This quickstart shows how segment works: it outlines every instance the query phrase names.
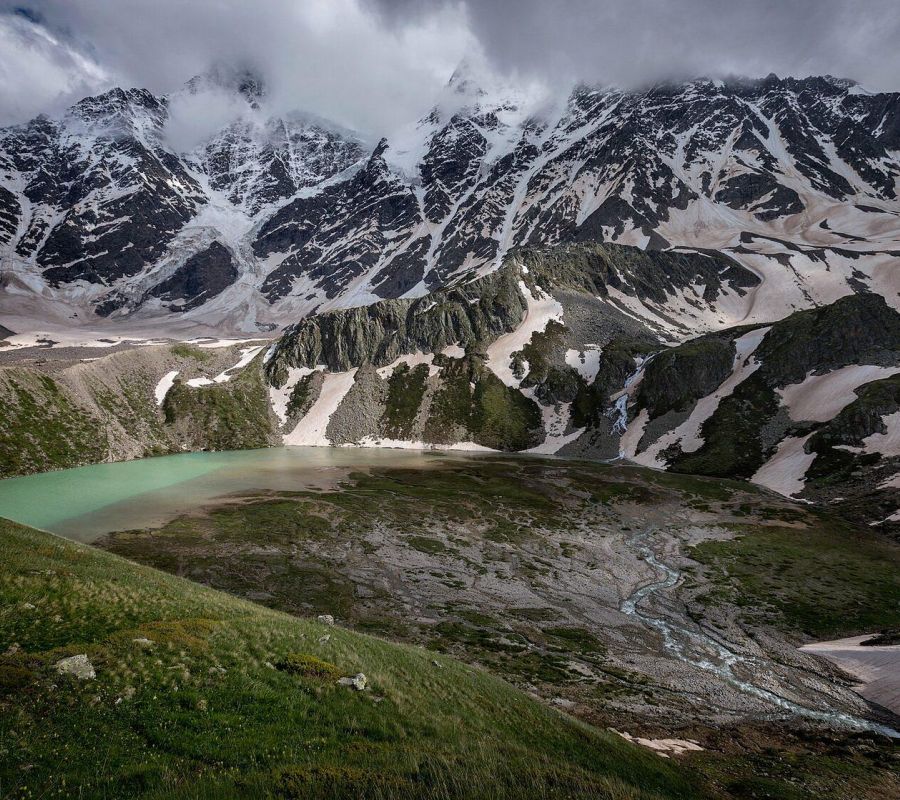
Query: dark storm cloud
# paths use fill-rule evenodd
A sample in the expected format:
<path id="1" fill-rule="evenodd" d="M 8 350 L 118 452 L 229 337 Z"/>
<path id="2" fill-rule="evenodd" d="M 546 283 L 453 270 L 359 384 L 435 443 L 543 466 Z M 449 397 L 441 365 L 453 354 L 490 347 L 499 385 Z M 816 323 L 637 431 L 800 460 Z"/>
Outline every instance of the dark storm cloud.
<path id="1" fill-rule="evenodd" d="M 218 62 L 251 66 L 261 72 L 269 87 L 269 101 L 275 109 L 306 109 L 351 127 L 374 132 L 388 129 L 399 119 L 421 114 L 465 52 L 475 46 L 458 9 L 438 6 L 409 25 L 387 27 L 370 9 L 353 0 L 53 0 L 35 0 L 26 6 L 0 1 L 0 123 L 77 96 L 82 87 L 102 84 L 142 86 L 161 93 L 177 89 L 184 81 Z M 3 63 L 12 61 L 16 68 L 4 70 Z"/>
<path id="2" fill-rule="evenodd" d="M 560 95 L 573 80 L 630 86 L 658 80 L 702 75 L 833 74 L 857 79 L 870 89 L 900 89 L 900 0 L 548 0 L 255 0 L 33 0 L 29 3 L 0 1 L 0 123 L 22 120 L 39 111 L 55 111 L 81 96 L 116 84 L 144 86 L 156 92 L 169 92 L 216 62 L 251 66 L 261 72 L 270 87 L 269 102 L 274 110 L 305 109 L 375 136 L 425 111 L 460 59 L 469 55 L 510 80 L 544 84 Z M 210 108 L 209 119 L 231 111 Z"/>
<path id="3" fill-rule="evenodd" d="M 743 75 L 754 77 L 774 72 L 783 75 L 829 74 L 856 79 L 872 90 L 900 90 L 900 2 L 896 0 L 366 0 L 390 26 L 400 27 L 435 12 L 436 7 L 451 6 L 465 10 L 468 27 L 481 44 L 487 57 L 501 69 L 564 79 L 576 79 L 627 86 L 681 77 Z"/>

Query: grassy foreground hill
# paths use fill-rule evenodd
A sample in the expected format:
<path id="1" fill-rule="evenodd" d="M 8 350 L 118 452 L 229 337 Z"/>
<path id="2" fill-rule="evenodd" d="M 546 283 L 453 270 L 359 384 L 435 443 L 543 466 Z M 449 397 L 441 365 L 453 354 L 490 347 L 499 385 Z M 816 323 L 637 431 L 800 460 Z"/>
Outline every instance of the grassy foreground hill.
<path id="1" fill-rule="evenodd" d="M 6 521 L 0 521 L 0 797 L 300 798 L 313 797 L 503 798 L 508 797 L 687 798 L 703 796 L 685 767 L 557 713 L 489 674 L 442 656 L 273 611 L 100 551 Z M 92 679 L 57 672 L 60 659 L 85 654 L 96 673 Z M 369 684 L 364 691 L 336 683 L 338 678 L 363 672 Z"/>

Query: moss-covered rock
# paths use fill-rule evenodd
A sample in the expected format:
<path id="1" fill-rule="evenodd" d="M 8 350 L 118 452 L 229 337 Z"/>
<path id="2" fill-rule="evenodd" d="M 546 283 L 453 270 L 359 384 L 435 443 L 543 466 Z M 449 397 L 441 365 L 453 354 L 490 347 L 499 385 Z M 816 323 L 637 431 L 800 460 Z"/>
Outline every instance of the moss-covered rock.
<path id="1" fill-rule="evenodd" d="M 166 424 L 172 435 L 183 443 L 184 449 L 199 450 L 218 450 L 245 449 L 268 446 L 276 441 L 274 417 L 270 410 L 267 390 L 258 358 L 237 375 L 224 383 L 198 387 L 191 387 L 177 380 L 167 394 L 163 404 Z"/>
<path id="2" fill-rule="evenodd" d="M 298 653 L 289 653 L 274 664 L 278 670 L 305 678 L 326 681 L 335 681 L 341 676 L 341 672 L 337 666 L 314 655 Z"/>
<path id="3" fill-rule="evenodd" d="M 301 419 L 309 410 L 318 398 L 325 377 L 321 371 L 315 371 L 300 378 L 293 387 L 286 408 L 286 414 L 289 423 Z"/>
<path id="4" fill-rule="evenodd" d="M 425 441 L 441 445 L 468 439 L 471 424 L 474 369 L 473 360 L 467 357 L 462 359 L 448 359 L 442 369 L 439 388 L 435 391 L 429 410 L 429 415 L 424 428 Z"/>
<path id="5" fill-rule="evenodd" d="M 424 398 L 429 370 L 428 365 L 420 364 L 412 368 L 405 364 L 401 364 L 390 374 L 384 412 L 381 422 L 381 428 L 384 435 L 390 438 L 400 440 L 411 439 L 413 435 L 413 427 Z"/>
<path id="6" fill-rule="evenodd" d="M 762 430 L 768 420 L 776 415 L 779 405 L 776 395 L 757 372 L 736 387 L 731 395 L 721 400 L 715 412 L 701 427 L 702 445 L 696 452 L 676 454 L 669 462 L 669 467 L 673 471 L 719 477 L 732 477 L 748 479 L 765 463 L 769 453 L 763 442 Z"/>
<path id="7" fill-rule="evenodd" d="M 775 387 L 800 382 L 812 371 L 824 372 L 855 364 L 874 364 L 893 365 L 900 361 L 900 314 L 889 307 L 883 297 L 873 294 L 855 294 L 844 297 L 829 305 L 795 313 L 776 323 L 760 344 L 755 355 L 762 365 L 759 372 L 768 385 Z"/>
<path id="8" fill-rule="evenodd" d="M 637 395 L 638 407 L 647 408 L 651 420 L 670 411 L 686 411 L 698 400 L 712 392 L 731 374 L 734 357 L 735 347 L 731 339 L 715 336 L 705 336 L 671 349 L 660 352 L 647 364 Z"/>
<path id="9" fill-rule="evenodd" d="M 560 402 L 572 402 L 580 391 L 585 382 L 578 372 L 565 362 L 565 354 L 567 347 L 565 326 L 551 319 L 544 331 L 533 334 L 530 341 L 514 359 L 514 371 L 517 366 L 523 372 L 528 368 L 520 386 L 526 388 L 535 388 L 535 394 L 543 404 L 551 405 Z"/>
<path id="10" fill-rule="evenodd" d="M 483 446 L 505 451 L 526 450 L 542 442 L 542 417 L 538 406 L 520 392 L 503 384 L 498 377 L 485 368 L 480 373 L 473 394 L 473 411 L 471 419 L 471 428 L 474 441 Z"/>
<path id="11" fill-rule="evenodd" d="M 439 444 L 472 441 L 483 446 L 505 451 L 524 450 L 539 444 L 543 437 L 541 412 L 536 403 L 514 388 L 507 386 L 484 365 L 484 360 L 474 354 L 460 359 L 450 359 L 442 369 L 439 387 L 432 398 L 424 431 L 425 442 Z"/>

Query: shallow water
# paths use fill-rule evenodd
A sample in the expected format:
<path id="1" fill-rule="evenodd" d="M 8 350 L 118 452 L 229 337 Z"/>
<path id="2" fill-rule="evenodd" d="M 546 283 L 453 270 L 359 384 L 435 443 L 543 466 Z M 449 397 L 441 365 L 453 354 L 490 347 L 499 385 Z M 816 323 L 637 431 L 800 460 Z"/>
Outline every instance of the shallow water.
<path id="1" fill-rule="evenodd" d="M 0 516 L 86 543 L 107 533 L 120 530 L 160 527 L 182 514 L 219 502 L 228 496 L 256 492 L 332 488 L 352 472 L 373 467 L 405 467 L 428 468 L 449 459 L 474 458 L 478 455 L 423 451 L 353 448 L 282 447 L 243 451 L 189 453 L 76 468 L 0 480 Z"/>

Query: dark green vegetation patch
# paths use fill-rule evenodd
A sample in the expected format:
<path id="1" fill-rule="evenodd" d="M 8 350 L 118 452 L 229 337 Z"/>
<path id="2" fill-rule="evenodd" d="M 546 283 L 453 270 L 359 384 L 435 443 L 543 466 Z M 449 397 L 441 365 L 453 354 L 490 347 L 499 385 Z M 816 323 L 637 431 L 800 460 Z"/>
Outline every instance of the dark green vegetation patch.
<path id="1" fill-rule="evenodd" d="M 715 587 L 707 601 L 725 600 L 744 609 L 748 620 L 771 623 L 793 633 L 816 639 L 831 639 L 856 633 L 900 626 L 900 574 L 896 547 L 874 535 L 822 517 L 813 516 L 811 525 L 800 527 L 745 527 L 736 529 L 736 537 L 727 541 L 705 542 L 693 548 L 690 554 L 710 569 Z"/>
<path id="2" fill-rule="evenodd" d="M 174 429 L 177 436 L 194 450 L 219 450 L 260 448 L 271 444 L 273 439 L 274 421 L 269 411 L 267 391 L 260 369 L 252 363 L 225 383 L 198 387 L 191 387 L 177 380 L 166 395 L 163 405 L 166 424 Z"/>
<path id="3" fill-rule="evenodd" d="M 517 390 L 507 386 L 485 366 L 481 357 L 468 355 L 460 359 L 448 359 L 441 373 L 442 381 L 432 400 L 424 432 L 426 441 L 438 443 L 448 443 L 468 439 L 488 448 L 504 451 L 526 450 L 540 443 L 543 439 L 542 416 L 537 404 Z"/>
<path id="4" fill-rule="evenodd" d="M 401 440 L 411 438 L 413 425 L 420 408 L 425 392 L 429 369 L 427 364 L 419 364 L 412 368 L 402 362 L 393 371 L 389 378 L 386 405 L 382 420 L 384 434 L 390 438 Z"/>
<path id="5" fill-rule="evenodd" d="M 6 396 L 0 420 L 0 478 L 38 471 L 63 468 L 103 459 L 106 449 L 106 434 L 101 423 L 72 402 L 50 376 L 23 370 L 17 374 L 6 374 L 2 393 Z"/>
<path id="6" fill-rule="evenodd" d="M 275 663 L 275 668 L 284 672 L 308 678 L 326 681 L 334 681 L 342 675 L 338 667 L 316 656 L 307 654 L 291 653 Z"/>
<path id="7" fill-rule="evenodd" d="M 647 407 L 651 419 L 672 411 L 688 410 L 697 400 L 712 393 L 731 373 L 735 349 L 733 341 L 715 336 L 708 336 L 693 340 L 679 347 L 660 352 L 647 365 L 637 395 L 639 407 Z"/>

